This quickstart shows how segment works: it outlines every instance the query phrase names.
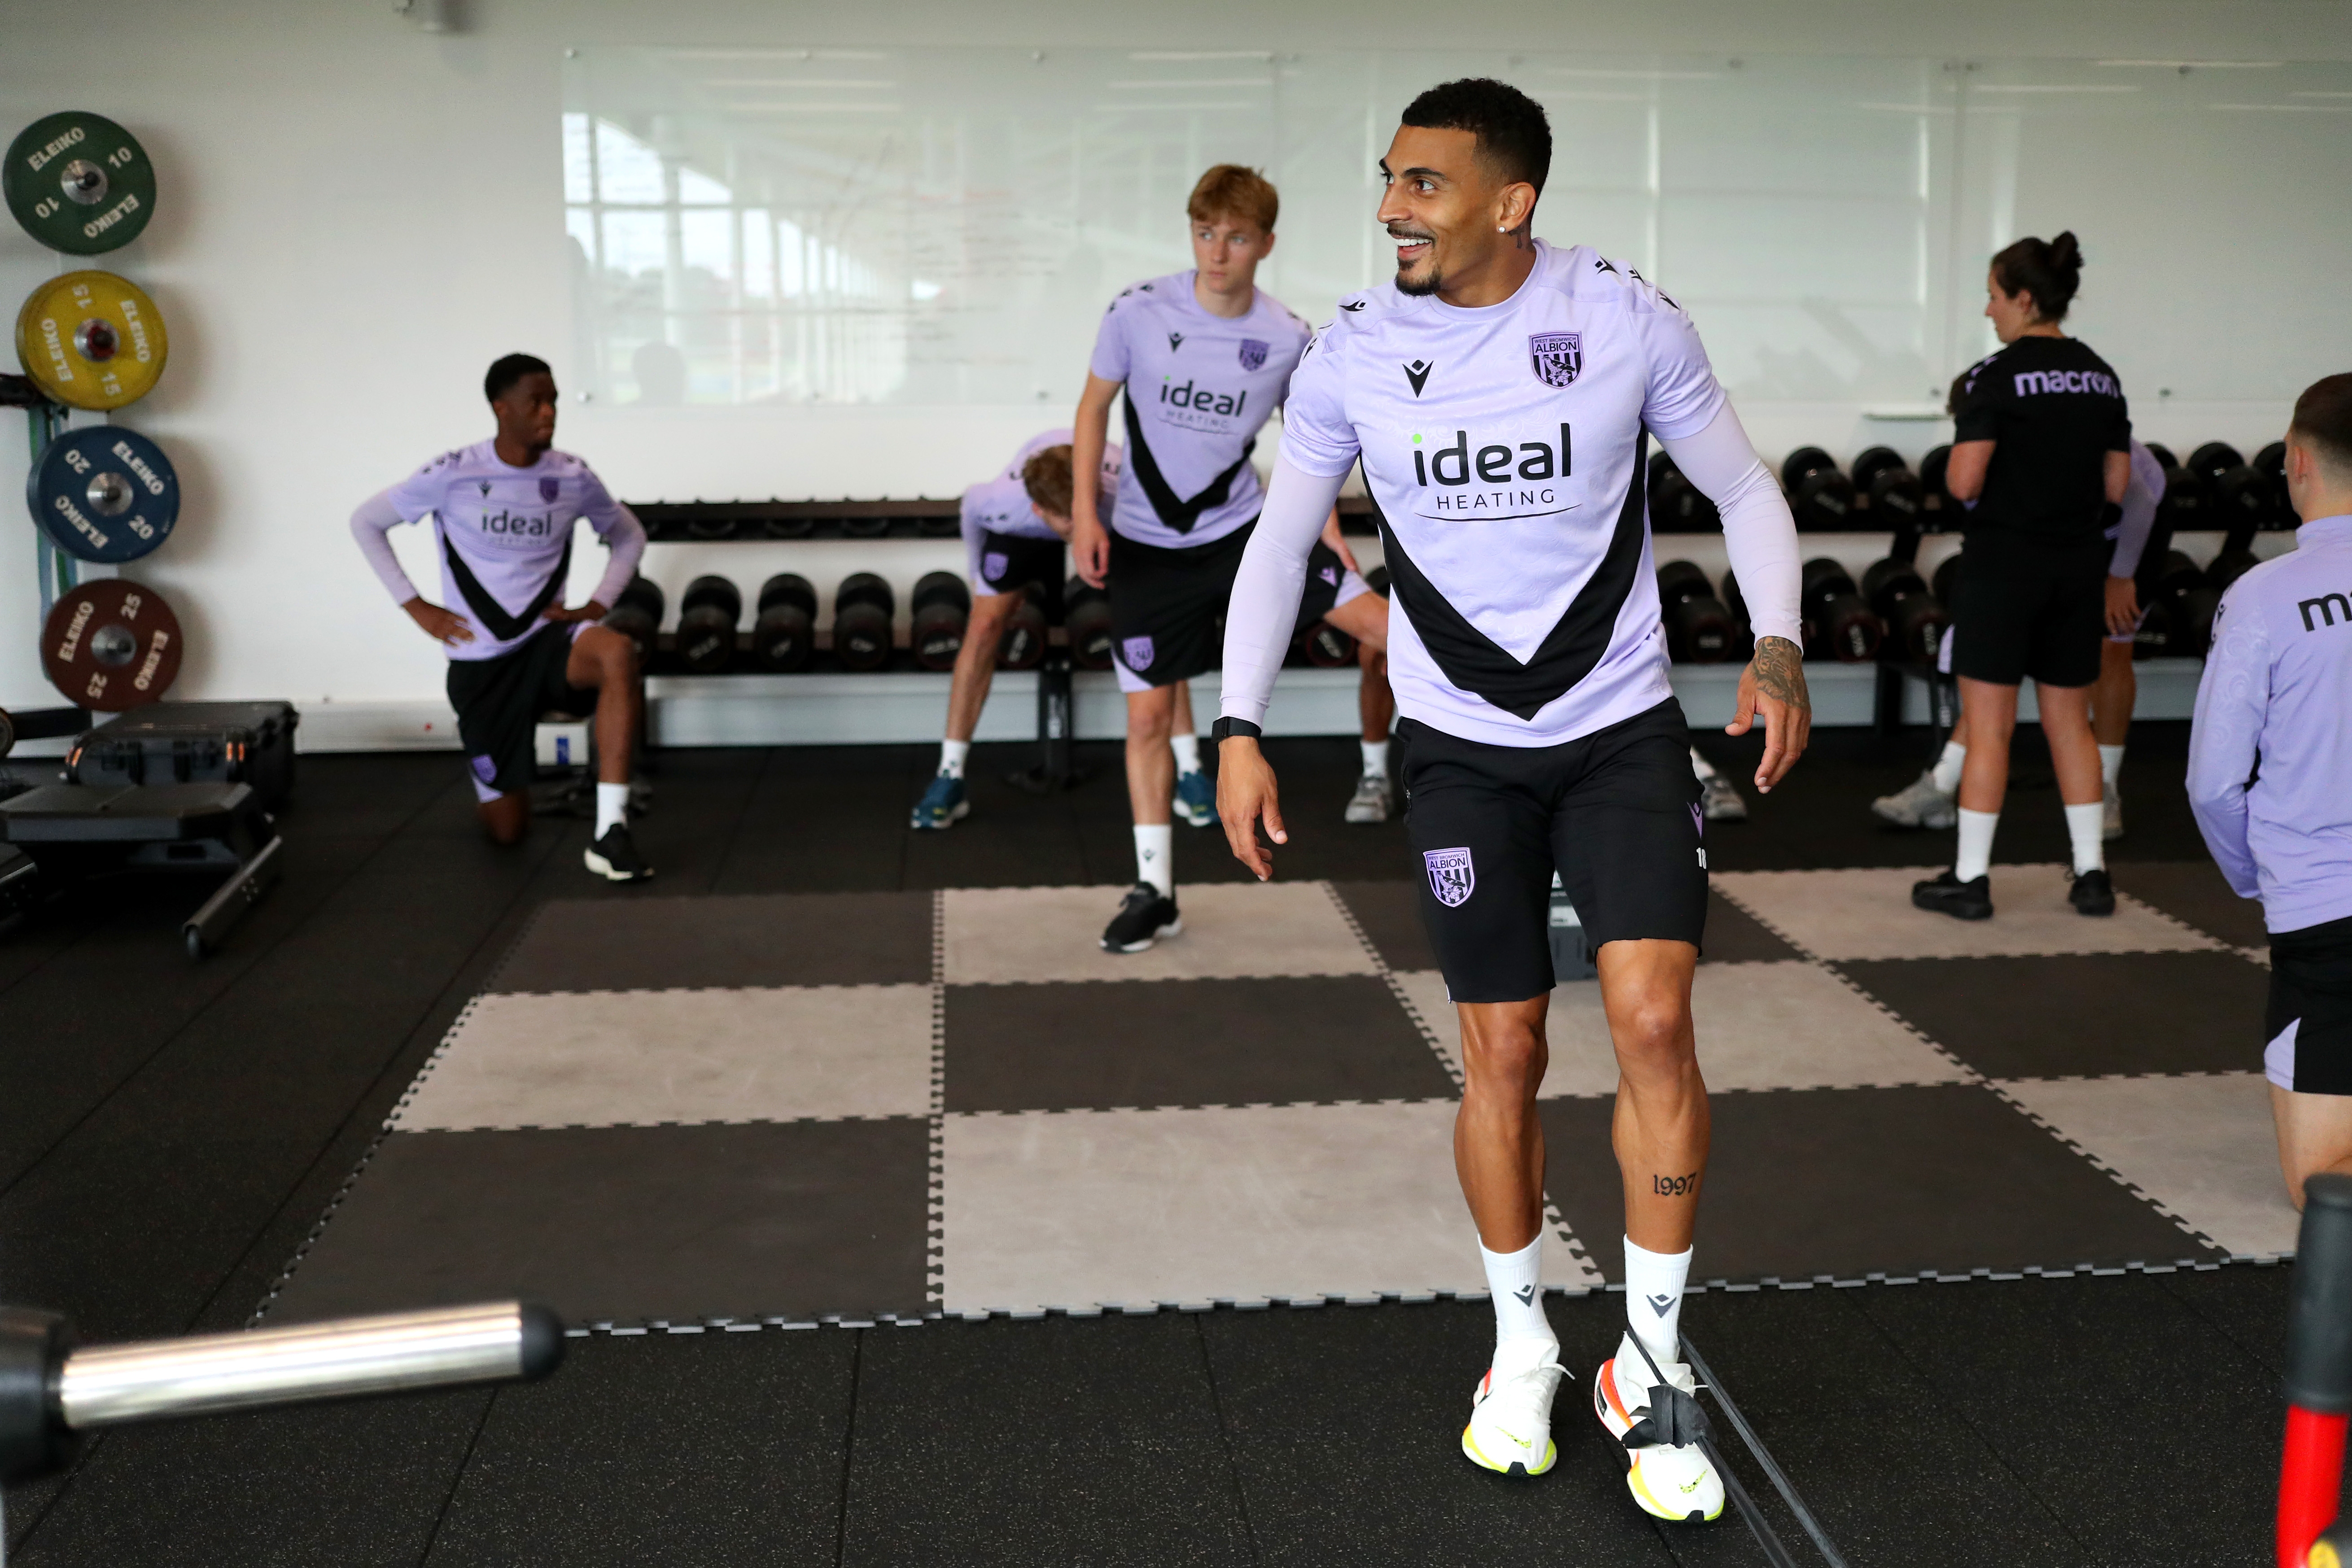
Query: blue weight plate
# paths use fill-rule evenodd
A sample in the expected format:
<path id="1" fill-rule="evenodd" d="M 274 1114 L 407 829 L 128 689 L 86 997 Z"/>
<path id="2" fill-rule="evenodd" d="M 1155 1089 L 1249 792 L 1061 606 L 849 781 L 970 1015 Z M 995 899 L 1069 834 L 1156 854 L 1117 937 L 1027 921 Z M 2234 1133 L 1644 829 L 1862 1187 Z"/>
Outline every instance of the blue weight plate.
<path id="1" fill-rule="evenodd" d="M 180 507 L 180 491 L 173 466 L 153 441 L 121 426 L 101 426 L 68 431 L 49 443 L 27 477 L 27 500 L 35 522 L 59 548 L 82 560 L 106 564 L 135 561 L 159 547 L 171 533 Z"/>

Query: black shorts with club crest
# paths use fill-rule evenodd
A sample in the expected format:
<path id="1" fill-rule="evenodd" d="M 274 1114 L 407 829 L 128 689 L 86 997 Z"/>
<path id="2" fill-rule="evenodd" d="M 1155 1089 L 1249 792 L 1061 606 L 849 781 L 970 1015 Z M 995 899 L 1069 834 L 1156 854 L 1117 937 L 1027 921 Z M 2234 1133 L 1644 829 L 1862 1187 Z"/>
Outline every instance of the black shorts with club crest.
<path id="1" fill-rule="evenodd" d="M 1051 619 L 1061 618 L 1066 568 L 1066 546 L 1061 539 L 1006 534 L 982 530 L 974 554 L 979 577 L 973 585 L 979 593 L 996 595 L 1018 594 L 1034 584 L 1041 591 L 1043 606 Z"/>
<path id="2" fill-rule="evenodd" d="M 1650 710 L 1556 747 L 1517 748 L 1463 740 L 1409 719 L 1399 723 L 1408 840 L 1418 858 L 1422 913 L 1453 1001 L 1474 1003 L 1520 1001 L 1549 994 L 1555 984 L 1548 921 L 1550 881 L 1557 869 L 1592 949 L 1617 940 L 1662 939 L 1701 944 L 1708 900 L 1699 786 L 1690 761 L 1686 721 L 1677 700 L 1671 697 Z"/>
<path id="3" fill-rule="evenodd" d="M 1255 525 L 1255 520 L 1211 543 L 1183 549 L 1147 545 L 1112 532 L 1107 584 L 1113 623 L 1114 655 L 1130 689 L 1133 682 L 1160 688 L 1221 668 L 1226 608 L 1241 561 Z M 1318 539 L 1311 549 L 1297 626 L 1307 626 L 1332 610 L 1345 573 L 1338 554 Z"/>
<path id="4" fill-rule="evenodd" d="M 550 623 L 504 655 L 486 660 L 450 660 L 445 688 L 457 715 L 460 739 L 471 774 L 480 788 L 508 795 L 529 790 L 536 776 L 536 728 L 542 716 L 552 711 L 582 718 L 594 713 L 600 694 L 594 688 L 572 688 L 566 674 L 577 625 Z"/>

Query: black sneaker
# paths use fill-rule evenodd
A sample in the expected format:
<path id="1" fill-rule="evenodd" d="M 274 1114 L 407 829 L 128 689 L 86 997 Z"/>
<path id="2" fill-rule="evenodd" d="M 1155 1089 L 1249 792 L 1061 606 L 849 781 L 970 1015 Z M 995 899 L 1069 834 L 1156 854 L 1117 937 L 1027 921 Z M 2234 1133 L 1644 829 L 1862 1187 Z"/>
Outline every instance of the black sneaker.
<path id="1" fill-rule="evenodd" d="M 615 882 L 633 882 L 650 879 L 655 873 L 635 849 L 626 826 L 615 824 L 583 852 L 583 863 L 591 872 Z"/>
<path id="2" fill-rule="evenodd" d="M 1118 914 L 1102 933 L 1101 945 L 1106 952 L 1133 953 L 1148 950 L 1159 938 L 1181 934 L 1181 925 L 1174 898 L 1161 895 L 1154 885 L 1141 881 L 1127 894 Z"/>
<path id="3" fill-rule="evenodd" d="M 1949 868 L 1933 879 L 1914 883 L 1911 899 L 1916 908 L 1948 914 L 1958 919 L 1973 921 L 1990 919 L 1994 910 L 1990 894 L 1989 876 L 1981 875 L 1964 883 Z"/>
<path id="4" fill-rule="evenodd" d="M 2078 913 L 2087 916 L 2111 916 L 2116 909 L 2116 898 L 2108 873 L 2103 868 L 2094 868 L 2074 877 L 2068 900 Z"/>

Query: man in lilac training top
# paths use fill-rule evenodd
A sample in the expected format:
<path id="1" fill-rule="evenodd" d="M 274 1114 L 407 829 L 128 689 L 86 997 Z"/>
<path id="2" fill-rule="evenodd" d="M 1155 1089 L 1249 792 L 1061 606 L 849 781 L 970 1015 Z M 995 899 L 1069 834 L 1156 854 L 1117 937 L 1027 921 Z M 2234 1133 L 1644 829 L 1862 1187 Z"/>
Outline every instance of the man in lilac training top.
<path id="1" fill-rule="evenodd" d="M 2299 397 L 2286 437 L 2286 487 L 2301 523 L 2294 551 L 2248 570 L 2224 594 L 2199 691 L 2187 776 L 2190 803 L 2209 847 L 2235 892 L 2261 900 L 2271 941 L 2271 986 L 2263 1037 L 2282 1168 L 2291 1197 L 2300 1208 L 2306 1177 L 2321 1172 L 2352 1173 L 2352 373 L 2319 380 Z"/>
<path id="2" fill-rule="evenodd" d="M 642 526 L 580 458 L 552 449 L 558 389 L 547 363 L 530 355 L 509 354 L 491 364 L 483 386 L 498 427 L 493 438 L 442 455 L 362 505 L 350 520 L 353 537 L 394 600 L 446 650 L 447 686 L 483 823 L 499 844 L 518 843 L 528 830 L 536 723 L 545 711 L 594 716 L 599 773 L 593 837 L 583 857 L 588 869 L 613 881 L 638 881 L 654 874 L 632 844 L 626 821 L 627 781 L 643 705 L 633 643 L 599 623 L 633 575 L 646 539 Z M 447 607 L 424 600 L 402 569 L 386 537 L 391 528 L 432 516 Z M 574 522 L 584 518 L 611 550 L 608 566 L 590 601 L 573 609 L 563 606 Z"/>

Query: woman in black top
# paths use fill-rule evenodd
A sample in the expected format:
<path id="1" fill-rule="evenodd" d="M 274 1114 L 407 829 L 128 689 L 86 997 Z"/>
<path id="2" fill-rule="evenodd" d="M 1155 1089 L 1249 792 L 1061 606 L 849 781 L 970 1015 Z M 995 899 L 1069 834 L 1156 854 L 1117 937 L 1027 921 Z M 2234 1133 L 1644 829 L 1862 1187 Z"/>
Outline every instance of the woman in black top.
<path id="1" fill-rule="evenodd" d="M 2074 875 L 2070 901 L 2082 914 L 2110 915 L 2115 902 L 2103 858 L 2103 788 L 2089 714 L 2090 689 L 2100 674 L 2108 546 L 2102 530 L 2127 486 L 2130 428 L 2126 401 L 2112 368 L 2059 327 L 2079 284 L 2082 256 L 2069 231 L 2050 241 L 2023 238 L 1996 255 L 1989 273 L 1987 314 L 2004 346 L 1964 375 L 1945 481 L 1949 493 L 1969 509 L 1954 612 L 1953 673 L 1958 677 L 1969 743 L 1958 795 L 1958 849 L 1953 869 L 1914 887 L 1914 904 L 1969 920 L 1992 914 L 1987 867 L 2006 785 L 2021 680 L 2031 676 L 2068 821 Z"/>

